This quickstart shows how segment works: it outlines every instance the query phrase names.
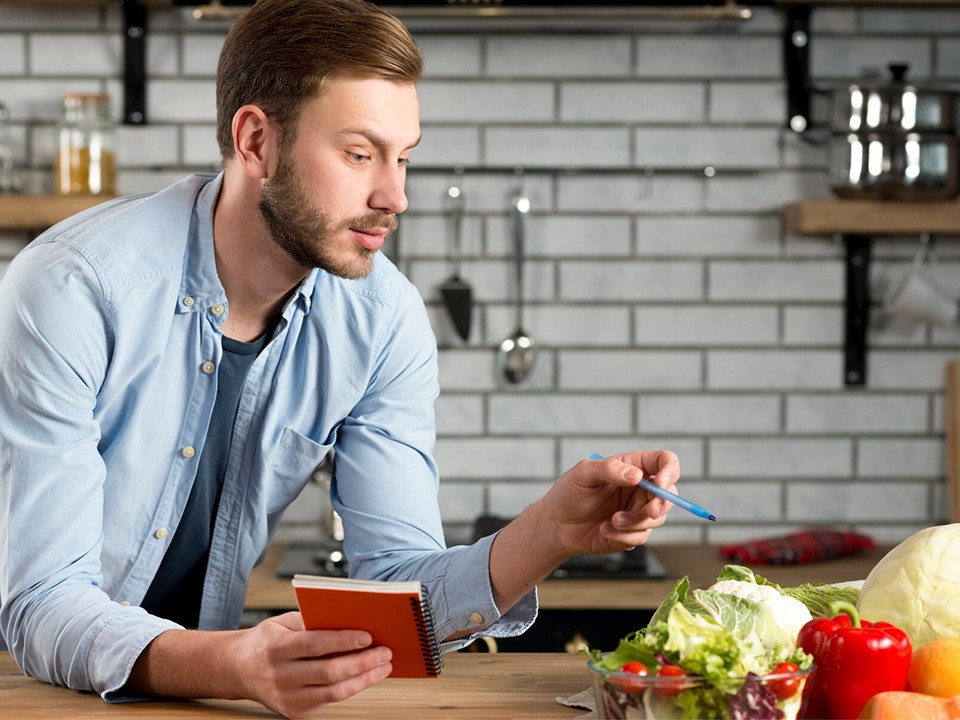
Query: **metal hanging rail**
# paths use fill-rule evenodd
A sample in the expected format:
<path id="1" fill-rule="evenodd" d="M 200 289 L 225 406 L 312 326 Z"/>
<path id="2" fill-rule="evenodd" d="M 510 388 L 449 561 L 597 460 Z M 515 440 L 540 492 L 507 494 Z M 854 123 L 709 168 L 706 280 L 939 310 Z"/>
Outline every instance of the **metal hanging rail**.
<path id="1" fill-rule="evenodd" d="M 558 5 L 509 5 L 503 2 L 472 0 L 468 2 L 450 0 L 444 5 L 429 5 L 378 3 L 385 9 L 401 18 L 422 19 L 454 19 L 479 18 L 490 20 L 628 20 L 642 19 L 744 21 L 751 19 L 753 13 L 750 8 L 733 0 L 728 0 L 718 5 L 677 4 L 667 5 L 583 3 L 570 6 Z"/>
<path id="2" fill-rule="evenodd" d="M 466 166 L 461 164 L 441 165 L 416 164 L 412 163 L 408 173 L 441 173 L 479 175 L 545 175 L 639 175 L 650 178 L 660 175 L 684 175 L 701 176 L 709 180 L 718 176 L 743 175 L 756 175 L 764 171 L 751 168 L 720 168 L 710 165 L 702 167 L 602 166 L 536 166 L 514 165 L 507 166 L 491 165 Z"/>

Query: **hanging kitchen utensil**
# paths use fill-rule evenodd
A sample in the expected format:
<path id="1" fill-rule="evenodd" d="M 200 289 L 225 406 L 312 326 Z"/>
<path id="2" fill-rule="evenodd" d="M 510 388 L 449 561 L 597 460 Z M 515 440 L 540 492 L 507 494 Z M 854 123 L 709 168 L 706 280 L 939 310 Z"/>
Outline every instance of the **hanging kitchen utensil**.
<path id="1" fill-rule="evenodd" d="M 533 366 L 536 356 L 536 342 L 526 331 L 523 324 L 523 270 L 527 225 L 527 218 L 530 208 L 530 199 L 523 193 L 522 185 L 512 200 L 513 230 L 515 249 L 515 298 L 516 326 L 514 331 L 502 341 L 499 350 L 499 364 L 506 379 L 512 383 L 520 383 L 525 379 Z"/>
<path id="2" fill-rule="evenodd" d="M 439 286 L 440 293 L 448 313 L 459 336 L 464 340 L 468 340 L 470 334 L 473 306 L 472 287 L 459 275 L 462 258 L 462 223 L 465 204 L 465 195 L 460 185 L 455 183 L 447 189 L 447 199 L 452 240 L 450 256 L 452 275 Z M 462 174 L 462 168 L 457 168 L 457 173 Z"/>

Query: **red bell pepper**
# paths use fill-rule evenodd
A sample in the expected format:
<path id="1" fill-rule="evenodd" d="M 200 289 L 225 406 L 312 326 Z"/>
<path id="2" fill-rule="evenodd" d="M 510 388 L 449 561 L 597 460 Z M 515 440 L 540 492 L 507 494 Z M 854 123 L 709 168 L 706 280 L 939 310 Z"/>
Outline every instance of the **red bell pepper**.
<path id="1" fill-rule="evenodd" d="M 855 607 L 847 602 L 830 603 L 833 618 L 816 618 L 805 624 L 798 634 L 797 645 L 813 656 L 815 669 L 806 689 L 807 706 L 803 717 L 810 718 L 844 720 L 855 719 L 871 697 L 882 691 L 900 691 L 906 688 L 908 671 L 912 654 L 910 637 L 902 630 L 889 623 L 861 621 Z"/>

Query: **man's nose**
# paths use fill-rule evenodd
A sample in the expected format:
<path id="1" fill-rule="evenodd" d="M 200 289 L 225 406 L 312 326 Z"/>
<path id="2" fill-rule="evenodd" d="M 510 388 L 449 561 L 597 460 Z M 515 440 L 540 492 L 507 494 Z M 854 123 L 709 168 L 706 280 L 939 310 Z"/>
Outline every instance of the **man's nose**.
<path id="1" fill-rule="evenodd" d="M 379 175 L 370 199 L 371 208 L 378 211 L 394 214 L 404 213 L 408 206 L 408 202 L 405 192 L 405 183 L 406 175 L 405 168 L 401 166 L 384 169 Z"/>

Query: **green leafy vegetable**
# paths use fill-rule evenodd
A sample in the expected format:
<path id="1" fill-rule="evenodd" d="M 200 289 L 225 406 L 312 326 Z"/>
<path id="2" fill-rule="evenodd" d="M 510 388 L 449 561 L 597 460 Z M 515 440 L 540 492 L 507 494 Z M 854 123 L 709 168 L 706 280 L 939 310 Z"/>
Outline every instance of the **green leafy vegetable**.
<path id="1" fill-rule="evenodd" d="M 807 583 L 795 586 L 783 587 L 755 573 L 751 569 L 737 565 L 726 565 L 718 577 L 718 581 L 727 580 L 738 580 L 746 582 L 754 582 L 759 585 L 772 587 L 787 596 L 798 600 L 806 605 L 813 617 L 829 617 L 829 606 L 831 602 L 842 601 L 857 605 L 861 590 L 854 586 L 839 587 L 829 584 L 815 584 Z"/>
<path id="2" fill-rule="evenodd" d="M 856 605 L 860 596 L 860 588 L 852 586 L 837 587 L 829 584 L 813 584 L 808 583 L 782 589 L 785 594 L 798 600 L 808 607 L 813 617 L 830 617 L 830 603 L 841 601 Z"/>
<path id="3" fill-rule="evenodd" d="M 891 550 L 869 573 L 862 587 L 857 607 L 862 617 L 870 622 L 885 621 L 899 627 L 909 635 L 914 647 L 919 647 L 940 637 L 960 637 L 960 523 L 927 528 L 916 533 Z"/>
<path id="4" fill-rule="evenodd" d="M 616 672 L 628 661 L 639 660 L 653 672 L 665 665 L 674 665 L 701 684 L 654 702 L 670 702 L 683 718 L 725 718 L 731 714 L 731 704 L 757 706 L 763 687 L 743 690 L 743 677 L 768 675 L 781 662 L 791 662 L 804 671 L 812 666 L 812 657 L 796 646 L 796 636 L 783 621 L 784 608 L 796 614 L 793 605 L 806 616 L 804 605 L 787 599 L 789 591 L 741 566 L 726 566 L 720 575 L 715 589 L 690 589 L 689 577 L 678 580 L 658 608 L 647 626 L 624 637 L 613 652 L 605 654 L 596 649 L 589 650 L 594 666 Z M 807 593 L 821 603 L 822 593 Z M 727 592 L 721 589 L 734 587 L 740 592 Z M 799 705 L 799 696 L 790 701 Z M 651 702 L 646 694 L 644 702 Z"/>
<path id="5" fill-rule="evenodd" d="M 758 602 L 734 595 L 710 590 L 695 590 L 691 597 L 692 602 L 700 606 L 722 626 L 735 636 L 742 638 L 747 642 L 759 642 L 761 647 L 753 650 L 752 654 L 760 654 L 766 651 L 772 651 L 783 646 L 793 646 L 796 640 L 776 620 L 770 611 Z"/>

